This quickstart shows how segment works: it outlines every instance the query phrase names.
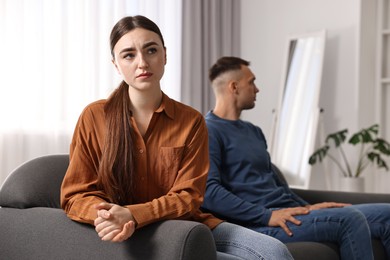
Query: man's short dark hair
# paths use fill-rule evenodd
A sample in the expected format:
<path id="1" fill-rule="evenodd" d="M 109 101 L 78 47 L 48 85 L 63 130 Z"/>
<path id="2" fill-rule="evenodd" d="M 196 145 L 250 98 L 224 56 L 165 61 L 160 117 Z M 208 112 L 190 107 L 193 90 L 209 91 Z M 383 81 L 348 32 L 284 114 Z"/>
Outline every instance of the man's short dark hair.
<path id="1" fill-rule="evenodd" d="M 242 65 L 246 66 L 250 66 L 250 62 L 240 58 L 236 57 L 220 57 L 222 58 L 218 59 L 216 63 L 210 68 L 209 73 L 209 79 L 211 82 L 215 79 L 220 75 L 228 71 L 239 70 L 240 70 Z"/>

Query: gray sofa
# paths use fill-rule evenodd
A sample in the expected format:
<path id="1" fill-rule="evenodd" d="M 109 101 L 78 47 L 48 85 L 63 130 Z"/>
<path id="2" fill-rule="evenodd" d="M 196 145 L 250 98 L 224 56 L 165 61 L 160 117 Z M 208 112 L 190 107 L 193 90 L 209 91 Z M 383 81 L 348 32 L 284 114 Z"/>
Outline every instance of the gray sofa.
<path id="1" fill-rule="evenodd" d="M 69 162 L 68 155 L 50 155 L 37 158 L 27 162 L 11 173 L 0 189 L 0 259 L 14 260 L 33 259 L 75 259 L 79 260 L 102 259 L 134 259 L 163 260 L 188 259 L 192 260 L 237 259 L 233 257 L 216 252 L 211 232 L 205 225 L 191 221 L 171 220 L 153 224 L 139 230 L 129 239 L 122 243 L 112 243 L 102 242 L 98 237 L 92 226 L 82 224 L 69 220 L 60 207 L 59 200 L 61 183 Z M 339 201 L 355 203 L 378 202 L 385 202 L 390 203 L 390 195 L 349 193 L 302 190 L 293 190 L 310 203 L 326 201 Z M 314 259 L 319 260 L 339 259 L 338 247 L 334 244 L 328 243 L 301 242 L 286 244 L 295 259 Z M 373 240 L 375 251 L 375 259 L 386 259 L 383 247 L 378 240 Z M 275 166 L 275 170 L 283 181 L 283 176 Z"/>
<path id="2" fill-rule="evenodd" d="M 359 193 L 353 192 L 327 191 L 314 190 L 292 189 L 295 193 L 304 199 L 309 203 L 312 204 L 329 201 L 355 204 L 372 203 L 390 203 L 390 194 Z M 330 243 L 302 242 L 297 243 L 288 243 L 287 246 L 295 259 L 300 259 L 304 260 L 308 259 L 325 260 L 333 259 L 334 260 L 340 259 L 338 247 L 336 244 Z M 382 244 L 379 239 L 373 239 L 372 243 L 374 251 L 374 260 L 384 260 L 388 259 Z M 286 181 L 279 169 L 273 164 L 273 169 L 278 175 L 280 180 L 284 183 L 286 183 Z"/>
<path id="3" fill-rule="evenodd" d="M 158 223 L 145 227 L 138 231 L 129 239 L 122 243 L 101 242 L 92 226 L 78 223 L 68 219 L 64 212 L 60 207 L 60 186 L 69 162 L 68 155 L 50 155 L 31 160 L 22 165 L 10 174 L 0 189 L 0 259 L 14 260 L 36 260 L 63 259 L 69 260 L 114 259 L 118 260 L 127 259 L 169 260 L 182 259 L 196 260 L 203 259 L 216 259 L 217 255 L 211 232 L 205 225 L 191 221 L 171 220 Z M 219 259 L 233 259 L 219 253 Z"/>

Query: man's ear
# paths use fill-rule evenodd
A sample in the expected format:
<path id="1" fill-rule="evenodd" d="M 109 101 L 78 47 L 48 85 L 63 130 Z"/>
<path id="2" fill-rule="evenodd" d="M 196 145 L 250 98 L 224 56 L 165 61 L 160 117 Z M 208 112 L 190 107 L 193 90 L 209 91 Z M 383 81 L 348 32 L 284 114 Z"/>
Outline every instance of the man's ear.
<path id="1" fill-rule="evenodd" d="M 238 82 L 233 80 L 232 80 L 230 81 L 229 82 L 228 87 L 230 92 L 234 94 L 237 94 L 238 92 Z"/>

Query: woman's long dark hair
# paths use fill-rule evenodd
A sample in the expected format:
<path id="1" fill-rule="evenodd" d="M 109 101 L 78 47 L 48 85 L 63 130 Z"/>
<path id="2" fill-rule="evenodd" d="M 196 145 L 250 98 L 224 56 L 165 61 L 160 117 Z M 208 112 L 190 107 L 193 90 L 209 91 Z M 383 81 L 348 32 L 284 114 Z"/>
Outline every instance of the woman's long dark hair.
<path id="1" fill-rule="evenodd" d="M 98 181 L 98 187 L 105 191 L 111 202 L 121 205 L 131 204 L 134 200 L 134 196 L 133 192 L 134 188 L 134 144 L 133 140 L 134 132 L 130 119 L 132 112 L 131 113 L 129 94 L 128 90 L 129 86 L 123 80 L 107 100 L 104 108 L 106 127 L 105 141 L 99 168 Z M 141 28 L 152 31 L 159 35 L 164 46 L 164 40 L 159 28 L 154 22 L 143 16 L 131 16 L 122 18 L 113 28 L 110 37 L 110 45 L 112 58 L 115 59 L 114 52 L 114 47 L 121 37 L 136 28 Z"/>

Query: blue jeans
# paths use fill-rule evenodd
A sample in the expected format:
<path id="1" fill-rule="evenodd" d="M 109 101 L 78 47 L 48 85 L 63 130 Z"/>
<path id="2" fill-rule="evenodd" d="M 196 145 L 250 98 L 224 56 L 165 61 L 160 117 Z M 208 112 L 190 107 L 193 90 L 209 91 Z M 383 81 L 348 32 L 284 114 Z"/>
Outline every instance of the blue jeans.
<path id="1" fill-rule="evenodd" d="M 390 204 L 362 204 L 358 205 L 354 205 L 342 208 L 330 208 L 311 211 L 308 215 L 300 215 L 295 217 L 303 223 L 298 226 L 288 222 L 288 226 L 294 235 L 290 237 L 279 227 L 250 227 L 251 229 L 276 238 L 285 243 L 301 241 L 332 242 L 339 244 L 340 249 L 341 259 L 373 259 L 373 255 L 371 241 L 371 237 L 380 239 L 384 245 L 388 258 L 390 257 Z"/>
<path id="2" fill-rule="evenodd" d="M 222 252 L 217 259 L 230 259 L 229 255 L 235 256 L 239 259 L 252 260 L 268 260 L 275 259 L 282 260 L 286 259 L 291 260 L 293 259 L 287 248 L 283 243 L 276 239 L 251 230 L 238 225 L 226 222 L 223 222 L 215 228 L 212 231 L 216 246 L 218 252 Z M 228 257 L 223 257 L 224 254 Z"/>

